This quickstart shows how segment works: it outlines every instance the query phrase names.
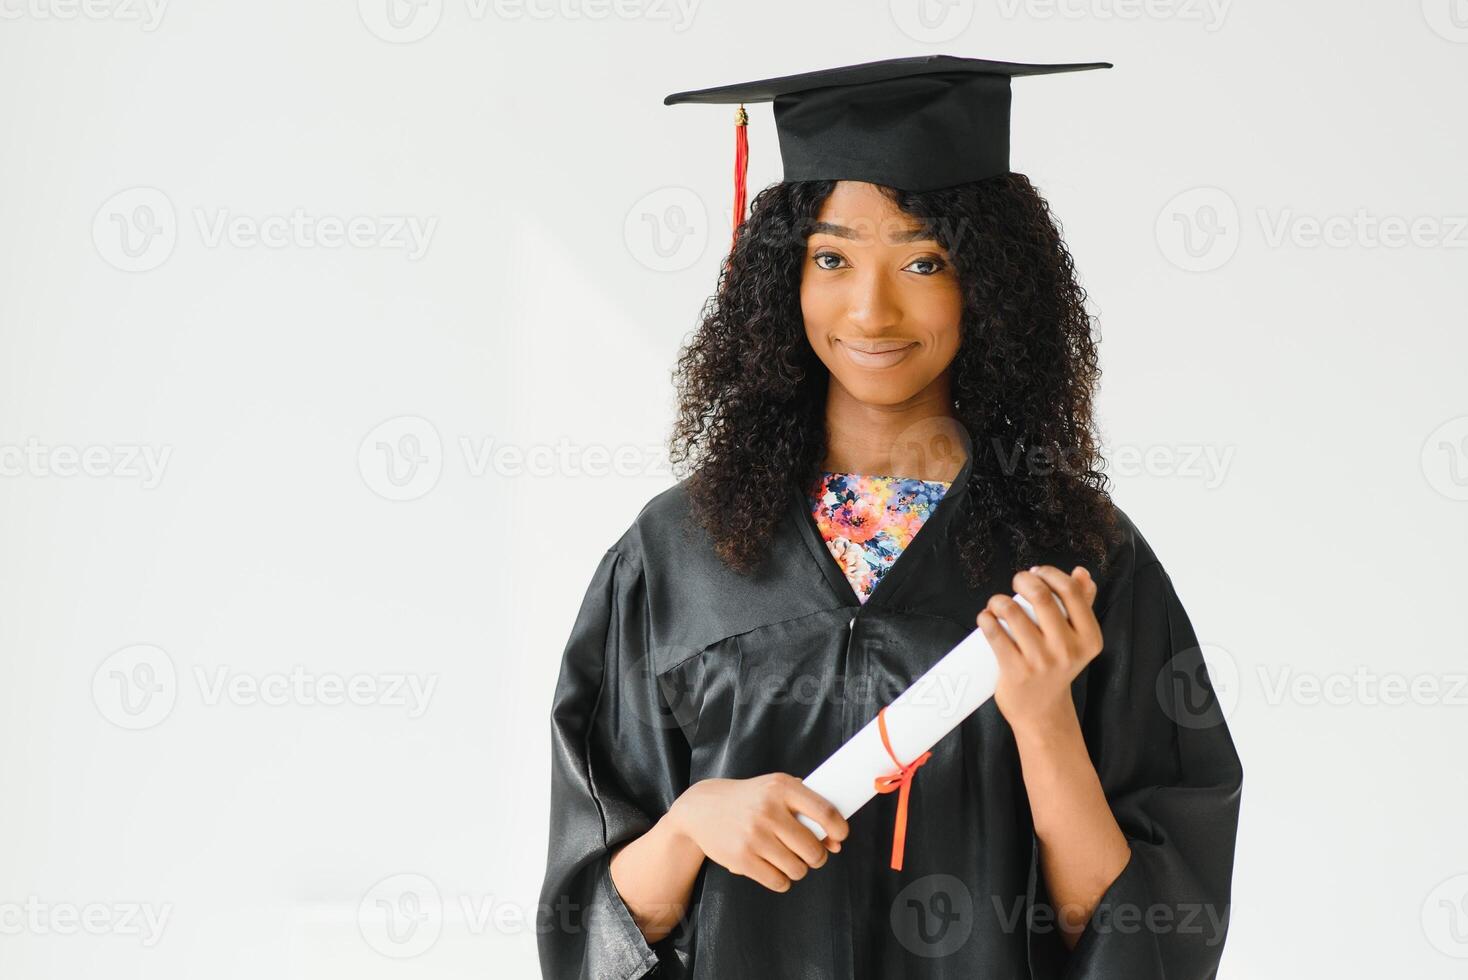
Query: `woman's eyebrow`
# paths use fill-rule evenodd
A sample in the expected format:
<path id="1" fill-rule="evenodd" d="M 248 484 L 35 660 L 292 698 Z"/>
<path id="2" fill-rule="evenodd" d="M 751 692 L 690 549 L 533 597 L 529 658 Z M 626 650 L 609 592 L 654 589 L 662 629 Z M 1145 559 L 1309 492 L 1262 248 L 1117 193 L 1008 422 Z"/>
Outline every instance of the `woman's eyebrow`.
<path id="1" fill-rule="evenodd" d="M 891 234 L 890 242 L 894 244 L 904 243 L 921 240 L 935 240 L 928 228 L 920 227 L 896 231 Z M 855 230 L 840 225 L 828 222 L 816 222 L 811 229 L 811 235 L 824 233 L 847 239 L 855 239 L 859 236 Z"/>

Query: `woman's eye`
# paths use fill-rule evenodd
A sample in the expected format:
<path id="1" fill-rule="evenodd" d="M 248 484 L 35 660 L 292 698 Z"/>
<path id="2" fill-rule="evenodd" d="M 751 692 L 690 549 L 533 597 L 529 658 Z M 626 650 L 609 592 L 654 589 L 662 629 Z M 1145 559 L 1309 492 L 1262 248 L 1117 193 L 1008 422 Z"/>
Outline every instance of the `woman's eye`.
<path id="1" fill-rule="evenodd" d="M 921 275 L 935 275 L 944 268 L 944 264 L 942 260 L 934 258 L 922 258 L 914 260 L 908 267 L 923 265 L 932 267 L 930 271 L 918 273 Z"/>
<path id="2" fill-rule="evenodd" d="M 813 259 L 820 268 L 830 270 L 839 267 L 836 265 L 825 265 L 821 263 L 822 259 L 828 258 L 837 260 L 838 264 L 841 260 L 841 257 L 835 253 L 825 252 L 821 252 L 814 255 Z"/>

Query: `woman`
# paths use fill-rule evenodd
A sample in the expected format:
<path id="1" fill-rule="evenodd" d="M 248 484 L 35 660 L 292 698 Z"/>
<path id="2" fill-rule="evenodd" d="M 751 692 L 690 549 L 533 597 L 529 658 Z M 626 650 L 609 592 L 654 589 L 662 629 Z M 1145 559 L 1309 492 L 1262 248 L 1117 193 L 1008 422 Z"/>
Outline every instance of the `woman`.
<path id="1" fill-rule="evenodd" d="M 539 929 L 545 977 L 997 977 L 1212 977 L 1225 935 L 1242 771 L 1184 611 L 1156 554 L 1105 492 L 1091 412 L 1098 365 L 1082 290 L 1046 204 L 1025 176 L 1003 171 L 929 189 L 922 173 L 879 160 L 805 163 L 865 179 L 800 179 L 782 129 L 787 178 L 756 196 L 703 321 L 679 360 L 673 461 L 698 463 L 690 476 L 652 499 L 599 563 L 566 649 L 553 705 L 552 823 Z M 883 792 L 847 819 L 800 781 L 975 627 L 984 632 L 1000 665 L 995 697 L 956 726 L 909 775 L 910 799 Z M 855 75 L 856 102 L 875 112 L 871 86 L 922 76 L 924 107 L 966 81 L 948 60 L 940 76 L 905 60 L 885 78 Z M 1021 614 L 1009 594 L 1029 599 L 1038 621 Z M 796 816 L 827 829 L 820 840 Z"/>

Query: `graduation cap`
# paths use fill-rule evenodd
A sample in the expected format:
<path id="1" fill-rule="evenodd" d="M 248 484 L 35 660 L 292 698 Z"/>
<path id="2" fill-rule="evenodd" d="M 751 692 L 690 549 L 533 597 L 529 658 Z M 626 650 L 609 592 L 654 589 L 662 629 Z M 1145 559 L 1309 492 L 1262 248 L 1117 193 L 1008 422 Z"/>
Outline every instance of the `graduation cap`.
<path id="1" fill-rule="evenodd" d="M 734 235 L 736 241 L 745 210 L 748 151 L 746 103 L 772 101 L 785 180 L 860 180 L 912 191 L 931 190 L 1009 173 L 1010 78 L 1111 67 L 1111 63 L 1027 64 L 940 55 L 927 55 L 872 62 L 671 94 L 663 103 L 739 104 L 736 120 Z"/>

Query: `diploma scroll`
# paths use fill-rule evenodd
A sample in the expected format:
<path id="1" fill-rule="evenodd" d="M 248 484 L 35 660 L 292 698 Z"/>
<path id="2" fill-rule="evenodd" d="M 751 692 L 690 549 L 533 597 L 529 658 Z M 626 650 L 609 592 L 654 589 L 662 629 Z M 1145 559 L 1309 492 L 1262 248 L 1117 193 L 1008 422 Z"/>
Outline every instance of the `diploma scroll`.
<path id="1" fill-rule="evenodd" d="M 905 763 L 918 758 L 994 695 L 998 672 L 998 662 L 983 631 L 977 628 L 885 707 L 885 729 L 893 753 Z M 877 780 L 892 775 L 895 764 L 884 743 L 876 716 L 803 780 L 804 784 L 832 803 L 846 819 L 876 795 Z M 821 840 L 827 832 L 804 813 L 795 816 Z M 1033 621 L 1039 622 L 1030 603 L 1018 594 L 1012 598 Z M 1052 593 L 1064 616 L 1064 603 Z M 1013 637 L 1003 618 L 999 624 Z"/>

